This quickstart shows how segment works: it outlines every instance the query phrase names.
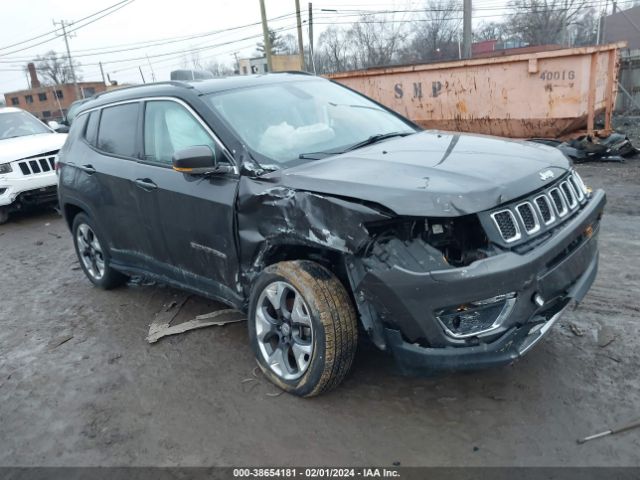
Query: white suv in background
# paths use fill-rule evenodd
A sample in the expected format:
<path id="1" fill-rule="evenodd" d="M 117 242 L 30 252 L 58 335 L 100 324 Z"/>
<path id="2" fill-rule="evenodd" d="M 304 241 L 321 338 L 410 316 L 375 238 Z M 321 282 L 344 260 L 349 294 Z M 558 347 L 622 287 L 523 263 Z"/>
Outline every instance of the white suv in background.
<path id="1" fill-rule="evenodd" d="M 67 134 L 57 133 L 28 112 L 12 107 L 0 108 L 0 224 L 6 223 L 10 212 L 27 207 L 53 203 L 57 202 L 55 163 L 58 152 L 66 140 Z"/>

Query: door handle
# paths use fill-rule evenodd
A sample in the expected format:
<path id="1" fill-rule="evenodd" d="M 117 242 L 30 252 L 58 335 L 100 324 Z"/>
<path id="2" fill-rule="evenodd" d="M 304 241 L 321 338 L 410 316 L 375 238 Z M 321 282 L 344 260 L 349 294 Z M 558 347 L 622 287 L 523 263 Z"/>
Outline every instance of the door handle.
<path id="1" fill-rule="evenodd" d="M 146 191 L 156 190 L 157 186 L 154 182 L 147 178 L 143 178 L 145 179 L 136 179 L 135 182 L 136 185 Z"/>
<path id="2" fill-rule="evenodd" d="M 87 165 L 77 165 L 77 169 L 78 168 L 88 174 L 91 175 L 95 173 L 96 173 L 96 169 L 91 165 L 89 164 L 85 164 Z"/>

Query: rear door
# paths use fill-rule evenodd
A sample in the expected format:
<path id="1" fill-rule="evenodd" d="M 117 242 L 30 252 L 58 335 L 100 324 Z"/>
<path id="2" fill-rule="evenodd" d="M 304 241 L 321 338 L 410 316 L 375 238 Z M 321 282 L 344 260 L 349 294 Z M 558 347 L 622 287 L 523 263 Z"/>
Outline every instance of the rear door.
<path id="1" fill-rule="evenodd" d="M 107 239 L 114 262 L 127 265 L 142 266 L 144 262 L 143 230 L 133 186 L 134 177 L 140 150 L 139 118 L 141 106 L 141 102 L 131 102 L 95 110 L 89 113 L 83 140 L 75 151 L 74 157 L 68 159 L 77 172 L 74 182 L 77 197 L 88 209 Z"/>
<path id="2" fill-rule="evenodd" d="M 169 277 L 207 295 L 225 299 L 232 299 L 238 296 L 235 290 L 237 268 L 237 254 L 234 233 L 234 206 L 239 176 L 234 173 L 204 176 L 181 173 L 172 169 L 172 156 L 176 151 L 198 145 L 209 145 L 220 162 L 230 162 L 230 156 L 210 128 L 189 105 L 178 99 L 159 99 L 145 101 L 143 120 L 143 155 L 138 167 L 136 178 L 140 206 L 148 235 L 154 238 L 155 251 L 153 256 L 163 263 L 161 267 Z"/>

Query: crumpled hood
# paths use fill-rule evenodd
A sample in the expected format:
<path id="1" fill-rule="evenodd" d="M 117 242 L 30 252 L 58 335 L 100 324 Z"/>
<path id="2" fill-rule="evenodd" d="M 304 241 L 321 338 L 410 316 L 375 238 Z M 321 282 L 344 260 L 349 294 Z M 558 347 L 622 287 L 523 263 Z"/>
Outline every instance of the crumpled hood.
<path id="1" fill-rule="evenodd" d="M 487 136 L 433 131 L 425 131 L 406 137 L 394 139 L 350 152 L 315 161 L 274 173 L 283 185 L 290 188 L 359 199 L 383 205 L 400 215 L 421 216 L 455 216 L 483 211 L 525 195 L 554 181 L 571 166 L 560 150 L 537 143 L 505 139 Z M 543 179 L 541 173 L 551 169 L 554 176 Z"/>
<path id="2" fill-rule="evenodd" d="M 32 156 L 57 150 L 61 148 L 67 138 L 67 134 L 53 133 L 44 133 L 42 134 L 30 135 L 0 140 L 0 163 L 6 163 Z"/>

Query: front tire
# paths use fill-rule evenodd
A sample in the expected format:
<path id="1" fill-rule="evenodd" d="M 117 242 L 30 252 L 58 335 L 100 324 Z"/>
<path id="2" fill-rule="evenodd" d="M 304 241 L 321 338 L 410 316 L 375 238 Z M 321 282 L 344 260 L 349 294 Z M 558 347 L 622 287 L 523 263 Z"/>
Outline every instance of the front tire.
<path id="1" fill-rule="evenodd" d="M 113 269 L 110 265 L 110 257 L 107 246 L 91 219 L 85 213 L 79 213 L 74 219 L 72 227 L 73 239 L 75 248 L 81 268 L 89 280 L 96 286 L 106 290 L 114 288 L 121 285 L 126 282 L 127 277 Z"/>
<path id="2" fill-rule="evenodd" d="M 352 303 L 342 283 L 327 269 L 311 260 L 281 262 L 267 267 L 256 281 L 251 293 L 248 324 L 250 341 L 259 366 L 270 381 L 287 392 L 304 397 L 311 397 L 328 391 L 340 384 L 350 369 L 355 355 L 357 344 L 357 321 Z"/>

